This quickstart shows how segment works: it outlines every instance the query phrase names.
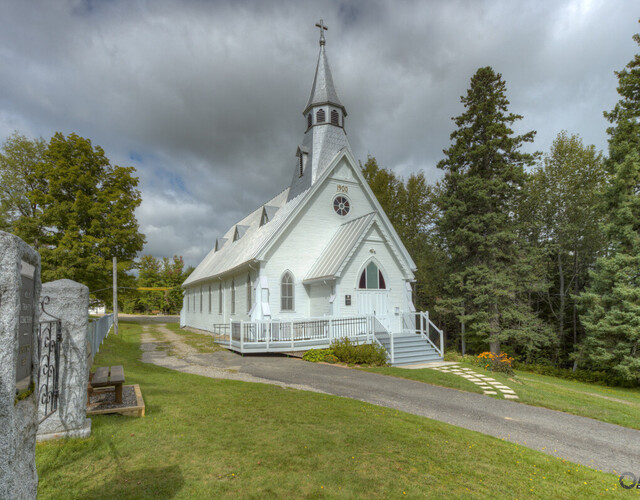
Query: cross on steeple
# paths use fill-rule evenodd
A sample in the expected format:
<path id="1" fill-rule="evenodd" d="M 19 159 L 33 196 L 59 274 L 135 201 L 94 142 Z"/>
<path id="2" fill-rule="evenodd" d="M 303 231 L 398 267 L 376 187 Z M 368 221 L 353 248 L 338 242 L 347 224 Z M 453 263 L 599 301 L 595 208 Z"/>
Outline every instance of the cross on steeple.
<path id="1" fill-rule="evenodd" d="M 324 31 L 328 30 L 328 27 L 325 26 L 322 19 L 321 19 L 319 23 L 316 23 L 316 27 L 320 28 L 320 45 L 325 45 Z"/>

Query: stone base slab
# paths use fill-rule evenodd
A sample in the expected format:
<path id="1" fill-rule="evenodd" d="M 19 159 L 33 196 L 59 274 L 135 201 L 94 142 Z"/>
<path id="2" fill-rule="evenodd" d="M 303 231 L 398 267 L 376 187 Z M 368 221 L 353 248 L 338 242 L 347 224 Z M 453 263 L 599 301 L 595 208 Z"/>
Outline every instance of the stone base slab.
<path id="1" fill-rule="evenodd" d="M 58 439 L 77 438 L 86 438 L 90 436 L 91 432 L 91 419 L 87 418 L 86 417 L 84 425 L 82 428 L 44 434 L 37 434 L 36 439 L 37 442 L 40 442 Z"/>

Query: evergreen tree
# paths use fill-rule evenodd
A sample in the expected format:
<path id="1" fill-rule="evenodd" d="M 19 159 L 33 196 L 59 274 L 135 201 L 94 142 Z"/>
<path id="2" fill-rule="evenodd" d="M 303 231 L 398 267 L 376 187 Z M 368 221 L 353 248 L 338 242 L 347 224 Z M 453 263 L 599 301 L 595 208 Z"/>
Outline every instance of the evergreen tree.
<path id="1" fill-rule="evenodd" d="M 548 321 L 556 325 L 556 350 L 554 356 L 557 363 L 566 363 L 577 342 L 580 327 L 577 316 L 576 299 L 587 283 L 589 270 L 603 249 L 604 239 L 600 230 L 601 214 L 597 206 L 599 193 L 604 186 L 607 178 L 601 153 L 596 151 L 595 146 L 584 146 L 579 136 L 562 131 L 554 141 L 549 153 L 545 155 L 543 164 L 536 169 L 527 187 L 527 193 L 522 212 L 533 243 L 539 247 L 545 260 L 545 268 L 541 271 L 547 275 L 550 287 L 540 296 L 542 308 Z M 567 335 L 567 331 L 571 331 L 573 335 Z"/>
<path id="2" fill-rule="evenodd" d="M 548 328 L 532 313 L 524 294 L 530 289 L 533 264 L 529 249 L 524 240 L 522 228 L 517 216 L 527 178 L 524 167 L 534 163 L 535 155 L 520 152 L 521 144 L 533 141 L 535 131 L 516 136 L 510 126 L 523 117 L 509 112 L 505 81 L 490 66 L 479 69 L 472 78 L 467 95 L 460 98 L 466 112 L 454 119 L 457 128 L 451 135 L 452 145 L 444 151 L 445 157 L 437 166 L 445 171 L 439 203 L 442 215 L 438 222 L 439 231 L 451 260 L 447 297 L 441 303 L 439 308 L 454 314 L 479 347 L 488 345 L 493 353 L 500 352 L 501 342 L 507 341 L 529 358 L 542 346 L 549 343 Z"/>
<path id="3" fill-rule="evenodd" d="M 609 158 L 606 165 L 612 179 L 604 192 L 602 208 L 607 217 L 604 230 L 608 241 L 607 254 L 598 261 L 592 276 L 592 284 L 582 298 L 582 314 L 580 318 L 585 327 L 586 336 L 581 355 L 594 368 L 612 371 L 627 381 L 640 381 L 640 145 L 640 55 L 636 54 L 633 60 L 621 71 L 616 73 L 618 80 L 618 92 L 621 98 L 611 112 L 604 114 L 612 125 L 607 131 L 609 135 Z M 640 46 L 640 35 L 635 34 L 633 38 Z"/>

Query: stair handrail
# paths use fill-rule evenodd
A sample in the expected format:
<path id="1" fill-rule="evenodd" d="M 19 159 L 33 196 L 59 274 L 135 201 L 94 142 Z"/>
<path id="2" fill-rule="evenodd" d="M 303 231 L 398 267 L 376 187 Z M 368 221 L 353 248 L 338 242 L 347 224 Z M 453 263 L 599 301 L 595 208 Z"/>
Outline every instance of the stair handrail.
<path id="1" fill-rule="evenodd" d="M 376 324 L 389 336 L 390 344 L 390 351 L 391 352 L 387 351 L 390 358 L 390 363 L 393 365 L 395 359 L 394 350 L 394 337 L 393 333 L 386 328 L 378 319 L 375 315 L 371 315 L 371 327 L 374 339 L 380 346 L 385 347 L 379 340 L 376 335 L 377 331 Z"/>
<path id="2" fill-rule="evenodd" d="M 429 316 L 428 311 L 424 312 L 420 312 L 420 333 L 421 337 L 425 339 L 434 347 L 441 357 L 443 357 L 443 331 L 436 326 L 430 319 Z M 440 340 L 440 347 L 437 347 L 434 342 L 430 339 L 428 330 L 430 326 L 434 328 L 439 334 Z M 423 319 L 427 330 L 425 334 L 423 324 Z"/>

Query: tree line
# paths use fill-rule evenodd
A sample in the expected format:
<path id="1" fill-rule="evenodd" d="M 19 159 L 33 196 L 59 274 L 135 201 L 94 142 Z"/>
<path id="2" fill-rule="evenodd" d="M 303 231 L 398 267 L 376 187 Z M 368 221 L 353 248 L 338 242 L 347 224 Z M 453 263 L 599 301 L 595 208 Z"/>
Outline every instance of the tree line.
<path id="1" fill-rule="evenodd" d="M 57 132 L 48 142 L 41 138 L 31 139 L 16 132 L 3 143 L 0 153 L 0 230 L 14 233 L 36 249 L 41 257 L 41 280 L 45 282 L 61 279 L 71 279 L 88 286 L 94 303 L 112 304 L 112 258 L 117 258 L 120 309 L 126 312 L 158 312 L 178 314 L 182 301 L 181 285 L 192 269 L 185 270 L 181 257 L 156 259 L 145 254 L 138 263 L 135 258 L 143 248 L 146 238 L 141 232 L 134 212 L 142 200 L 134 167 L 112 166 L 101 147 L 92 145 L 90 140 L 72 133 L 67 136 Z M 138 287 L 169 287 L 169 292 L 137 291 Z"/>
<path id="2" fill-rule="evenodd" d="M 616 72 L 620 99 L 612 111 L 603 113 L 610 124 L 608 157 L 582 141 L 580 136 L 561 131 L 547 153 L 524 153 L 521 146 L 534 140 L 534 130 L 517 136 L 512 126 L 524 117 L 510 112 L 505 80 L 490 67 L 481 68 L 473 75 L 466 95 L 460 98 L 465 111 L 453 119 L 456 126 L 437 166 L 445 174 L 439 182 L 429 185 L 421 172 L 404 181 L 371 157 L 361 167 L 366 178 L 417 265 L 415 292 L 416 307 L 428 309 L 446 331 L 447 345 L 464 353 L 506 352 L 524 363 L 545 363 L 560 367 L 605 371 L 620 381 L 639 383 L 640 377 L 640 58 L 638 54 L 622 71 Z M 640 35 L 633 38 L 640 45 Z"/>

